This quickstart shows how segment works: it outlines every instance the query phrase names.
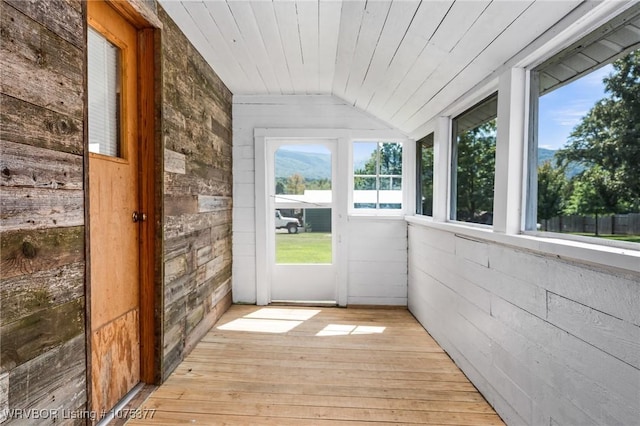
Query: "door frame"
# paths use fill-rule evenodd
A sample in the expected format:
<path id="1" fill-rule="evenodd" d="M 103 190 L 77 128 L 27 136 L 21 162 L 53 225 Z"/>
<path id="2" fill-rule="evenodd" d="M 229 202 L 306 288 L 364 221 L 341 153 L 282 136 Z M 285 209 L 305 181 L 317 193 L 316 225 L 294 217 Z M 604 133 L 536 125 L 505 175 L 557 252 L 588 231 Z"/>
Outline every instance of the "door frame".
<path id="1" fill-rule="evenodd" d="M 285 141 L 289 138 L 293 142 L 308 140 L 336 140 L 336 145 L 333 176 L 335 177 L 334 185 L 338 182 L 347 183 L 349 131 L 321 129 L 269 129 L 255 128 L 254 133 L 255 155 L 255 202 L 256 262 L 256 304 L 261 305 L 268 305 L 271 301 L 271 284 L 273 277 L 273 265 L 275 261 L 274 240 L 272 229 L 273 221 L 272 207 L 273 203 L 269 196 L 272 179 L 269 164 L 269 140 Z M 335 194 L 333 218 L 334 248 L 333 257 L 336 270 L 337 302 L 338 306 L 347 306 L 347 254 L 347 203 L 348 189 L 344 184 L 336 188 Z"/>
<path id="2" fill-rule="evenodd" d="M 341 188 L 340 182 L 337 178 L 338 142 L 337 138 L 269 138 L 265 140 L 267 152 L 267 190 L 270 194 L 267 198 L 267 210 L 272 213 L 266 215 L 269 219 L 267 229 L 275 230 L 275 222 L 274 211 L 279 208 L 276 204 L 275 196 L 275 153 L 284 146 L 324 146 L 331 154 L 331 188 L 332 196 L 331 203 L 316 206 L 319 208 L 329 208 L 331 212 L 331 264 L 280 264 L 275 261 L 276 241 L 274 232 L 266 232 L 268 248 L 267 252 L 268 264 L 271 269 L 270 274 L 272 278 L 270 285 L 270 299 L 274 299 L 273 295 L 276 291 L 274 281 L 279 281 L 284 276 L 297 282 L 305 279 L 312 282 L 306 282 L 307 286 L 312 287 L 317 286 L 319 281 L 323 281 L 323 277 L 332 281 L 331 285 L 318 285 L 324 289 L 333 288 L 333 294 L 331 298 L 318 299 L 318 302 L 337 303 L 338 296 L 336 276 L 339 260 L 336 255 L 337 243 L 337 236 L 334 231 L 337 220 L 337 195 Z M 308 204 L 292 202 L 289 207 L 294 208 L 309 208 Z M 299 301 L 313 303 L 317 298 L 311 297 Z M 274 298 L 278 303 L 283 301 L 278 298 Z M 285 300 L 297 301 L 294 297 Z M 300 276 L 304 268 L 309 268 Z"/>
<path id="3" fill-rule="evenodd" d="M 162 343 L 159 345 L 162 315 L 155 312 L 155 307 L 161 304 L 162 290 L 162 231 L 162 183 L 164 160 L 160 146 L 160 110 L 156 107 L 160 104 L 161 83 L 159 77 L 159 55 L 161 23 L 157 17 L 128 1 L 105 1 L 137 30 L 138 38 L 138 49 L 137 56 L 138 66 L 137 85 L 138 95 L 139 191 L 139 209 L 147 215 L 147 220 L 140 224 L 140 243 L 139 247 L 140 265 L 140 379 L 142 383 L 159 384 L 161 380 Z M 88 19 L 86 2 L 82 2 L 84 45 L 84 98 L 83 115 L 84 151 L 83 155 L 84 175 L 85 273 L 85 330 L 86 352 L 86 385 L 87 403 L 91 411 L 92 394 L 91 359 L 92 354 L 91 329 L 91 307 L 90 194 L 88 134 L 87 57 L 87 43 Z"/>

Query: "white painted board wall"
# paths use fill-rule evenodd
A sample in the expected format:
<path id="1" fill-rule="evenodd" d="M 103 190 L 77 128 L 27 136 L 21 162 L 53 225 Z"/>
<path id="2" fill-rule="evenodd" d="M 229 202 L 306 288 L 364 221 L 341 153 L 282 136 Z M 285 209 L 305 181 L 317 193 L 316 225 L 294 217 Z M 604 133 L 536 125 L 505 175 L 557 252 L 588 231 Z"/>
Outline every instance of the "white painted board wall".
<path id="1" fill-rule="evenodd" d="M 637 271 L 593 266 L 560 259 L 556 256 L 465 236 L 461 233 L 434 228 L 428 224 L 411 223 L 408 230 L 409 258 L 408 308 L 461 368 L 508 424 L 548 425 L 565 424 L 575 425 L 604 424 L 636 425 L 640 418 L 640 277 Z"/>
<path id="2" fill-rule="evenodd" d="M 237 303 L 256 303 L 256 262 L 255 189 L 255 164 L 254 129 L 262 129 L 326 129 L 328 133 L 346 129 L 355 135 L 361 131 L 369 135 L 379 132 L 382 136 L 403 139 L 407 137 L 386 124 L 332 96 L 319 95 L 277 96 L 234 96 L 233 111 L 233 157 L 234 183 L 233 232 L 233 300 Z M 348 221 L 347 244 L 349 248 L 347 272 L 347 304 L 406 305 L 407 223 L 401 219 L 349 217 Z M 384 254 L 391 243 L 394 250 Z"/>

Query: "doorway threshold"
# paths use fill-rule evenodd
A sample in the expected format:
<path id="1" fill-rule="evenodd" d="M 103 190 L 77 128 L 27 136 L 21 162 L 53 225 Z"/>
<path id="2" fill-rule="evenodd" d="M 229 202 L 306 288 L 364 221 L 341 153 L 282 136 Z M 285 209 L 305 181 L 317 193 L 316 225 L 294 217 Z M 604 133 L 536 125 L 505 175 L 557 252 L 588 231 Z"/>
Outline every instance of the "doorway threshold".
<path id="1" fill-rule="evenodd" d="M 147 384 L 140 382 L 125 395 L 95 426 L 123 426 L 131 418 L 136 418 L 135 416 L 139 415 L 139 408 L 153 392 L 159 386 Z"/>
<path id="2" fill-rule="evenodd" d="M 337 307 L 338 305 L 337 301 L 327 300 L 314 300 L 310 301 L 304 300 L 273 300 L 270 302 L 270 306 L 291 306 L 314 307 Z"/>

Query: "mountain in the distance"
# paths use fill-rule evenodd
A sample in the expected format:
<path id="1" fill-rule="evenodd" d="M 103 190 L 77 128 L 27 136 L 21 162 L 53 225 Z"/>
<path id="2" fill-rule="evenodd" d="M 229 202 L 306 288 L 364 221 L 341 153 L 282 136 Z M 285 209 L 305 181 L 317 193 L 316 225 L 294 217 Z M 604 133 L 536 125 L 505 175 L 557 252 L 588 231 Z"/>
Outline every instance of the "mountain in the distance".
<path id="1" fill-rule="evenodd" d="M 556 167 L 555 156 L 557 150 L 552 150 L 538 147 L 538 166 L 542 165 L 545 161 L 551 161 L 552 166 Z M 584 171 L 585 167 L 578 163 L 572 162 L 568 164 L 565 174 L 568 180 L 569 179 Z"/>
<path id="2" fill-rule="evenodd" d="M 308 180 L 327 179 L 331 178 L 331 154 L 292 151 L 280 149 L 276 151 L 275 158 L 276 178 L 287 178 L 297 173 L 301 175 Z M 552 165 L 555 165 L 554 157 L 557 151 L 538 147 L 538 165 L 542 164 L 546 161 L 552 161 Z M 570 178 L 584 170 L 583 166 L 573 164 L 568 166 L 567 177 Z M 361 160 L 361 167 L 363 167 L 367 160 Z M 358 164 L 356 164 L 356 169 L 358 168 Z"/>
<path id="3" fill-rule="evenodd" d="M 275 170 L 276 178 L 287 178 L 297 173 L 301 175 L 306 179 L 310 180 L 323 179 L 331 179 L 331 154 L 291 151 L 283 149 L 278 149 L 275 155 Z"/>
<path id="4" fill-rule="evenodd" d="M 545 162 L 550 160 L 552 161 L 552 165 L 555 166 L 554 158 L 556 151 L 556 150 L 547 149 L 539 147 L 538 148 L 538 166 L 542 165 Z"/>

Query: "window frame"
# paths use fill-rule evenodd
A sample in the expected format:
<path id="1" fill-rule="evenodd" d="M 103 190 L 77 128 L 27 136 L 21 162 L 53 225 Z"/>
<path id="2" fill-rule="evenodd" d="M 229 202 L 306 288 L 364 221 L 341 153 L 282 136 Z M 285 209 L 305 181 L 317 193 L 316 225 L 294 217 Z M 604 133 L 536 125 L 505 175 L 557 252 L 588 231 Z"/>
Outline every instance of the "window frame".
<path id="1" fill-rule="evenodd" d="M 537 230 L 538 220 L 537 215 L 538 197 L 538 133 L 540 124 L 539 115 L 539 98 L 577 80 L 587 77 L 592 73 L 616 60 L 632 51 L 640 49 L 640 43 L 637 42 L 625 48 L 619 53 L 580 72 L 541 94 L 541 74 L 553 64 L 559 63 L 577 52 L 587 49 L 601 40 L 605 40 L 608 35 L 624 28 L 627 20 L 637 19 L 640 14 L 640 5 L 636 5 L 622 12 L 613 18 L 596 27 L 592 27 L 577 37 L 572 39 L 562 48 L 540 58 L 534 63 L 530 63 L 527 67 L 528 86 L 526 104 L 528 109 L 527 118 L 527 134 L 525 140 L 526 160 L 523 172 L 524 188 L 523 201 L 522 234 L 531 236 L 591 244 L 599 246 L 624 249 L 639 250 L 640 244 L 606 239 L 593 236 L 587 236 L 558 232 Z"/>
<path id="2" fill-rule="evenodd" d="M 373 138 L 369 137 L 363 138 L 358 138 L 352 137 L 349 141 L 349 173 L 348 210 L 348 215 L 355 217 L 403 217 L 411 206 L 413 200 L 413 196 L 409 199 L 407 180 L 409 165 L 409 161 L 408 157 L 414 154 L 409 148 L 413 144 L 409 143 L 410 139 L 387 138 L 383 137 L 379 138 Z M 393 143 L 401 145 L 402 149 L 402 171 L 400 175 L 402 182 L 401 188 L 402 194 L 402 203 L 400 209 L 368 208 L 354 208 L 355 177 L 354 158 L 354 147 L 356 143 L 374 143 L 378 144 L 389 143 Z M 379 187 L 376 191 L 380 191 Z"/>
<path id="3" fill-rule="evenodd" d="M 590 10 L 579 25 L 563 26 L 553 33 L 530 45 L 485 79 L 434 115 L 432 121 L 411 135 L 421 137 L 431 131 L 435 131 L 434 216 L 430 217 L 414 214 L 404 217 L 408 224 L 424 229 L 447 232 L 460 237 L 512 247 L 516 249 L 570 261 L 640 273 L 640 250 L 637 243 L 627 243 L 610 240 L 524 230 L 528 195 L 527 178 L 531 157 L 528 144 L 530 128 L 530 70 L 586 35 L 592 34 L 599 27 L 611 21 L 612 17 L 621 16 L 632 6 L 618 3 L 603 3 Z M 497 90 L 499 94 L 498 114 L 500 118 L 496 151 L 497 156 L 502 144 L 508 146 L 501 169 L 495 171 L 499 178 L 514 178 L 508 191 L 495 193 L 494 214 L 504 209 L 500 205 L 508 206 L 504 211 L 512 221 L 517 219 L 517 224 L 501 230 L 496 216 L 493 228 L 466 222 L 451 221 L 449 208 L 451 154 L 451 119 L 484 99 Z M 511 155 L 510 150 L 514 150 L 516 155 Z M 503 169 L 506 163 L 508 170 Z"/>
<path id="4" fill-rule="evenodd" d="M 417 215 L 429 217 L 433 217 L 434 205 L 435 201 L 434 196 L 435 166 L 435 132 L 432 131 L 424 137 L 416 142 L 416 168 L 415 213 Z M 423 149 L 432 149 L 433 162 L 431 166 L 432 170 L 432 189 L 431 198 L 432 202 L 431 209 L 431 214 L 425 214 L 423 210 L 423 205 L 422 201 L 423 193 L 423 177 L 422 173 L 423 165 L 423 161 L 422 157 Z"/>
<path id="5" fill-rule="evenodd" d="M 450 119 L 450 138 L 449 142 L 450 158 L 448 165 L 449 182 L 448 197 L 448 210 L 447 221 L 458 224 L 463 224 L 467 226 L 478 227 L 486 229 L 492 229 L 494 225 L 485 224 L 474 222 L 458 220 L 456 216 L 457 206 L 457 187 L 458 143 L 457 144 L 458 119 L 475 110 L 480 108 L 485 105 L 494 101 L 497 103 L 499 98 L 499 91 L 496 89 Z M 495 192 L 496 186 L 496 165 L 494 161 L 494 167 L 493 204 L 491 214 L 495 216 L 495 204 L 496 196 Z M 498 146 L 497 141 L 498 125 L 496 128 L 496 152 L 495 157 L 497 160 L 497 150 Z M 497 120 L 498 116 L 498 109 L 496 106 L 496 114 L 494 119 Z"/>

